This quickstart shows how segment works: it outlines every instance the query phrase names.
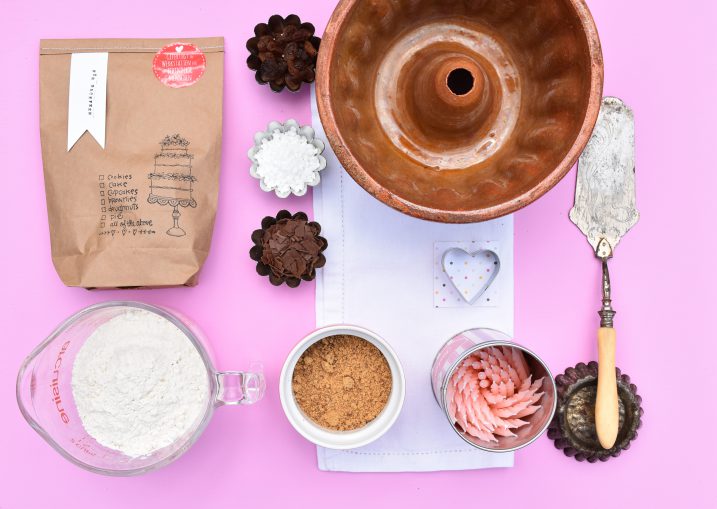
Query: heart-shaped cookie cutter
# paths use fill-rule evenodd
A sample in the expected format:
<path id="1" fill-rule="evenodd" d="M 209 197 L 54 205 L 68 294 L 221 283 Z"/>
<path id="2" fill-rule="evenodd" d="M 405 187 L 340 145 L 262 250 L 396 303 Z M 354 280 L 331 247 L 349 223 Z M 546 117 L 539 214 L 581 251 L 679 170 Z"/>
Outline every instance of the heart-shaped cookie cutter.
<path id="1" fill-rule="evenodd" d="M 442 257 L 442 266 L 444 271 L 449 277 L 451 282 L 462 297 L 470 304 L 474 304 L 489 288 L 497 276 L 500 270 L 500 259 L 498 255 L 495 251 L 488 249 L 480 249 L 470 252 L 458 247 L 454 247 L 445 251 Z M 481 255 L 485 255 L 489 257 L 493 263 L 493 270 L 487 269 L 490 274 L 474 293 L 471 287 L 462 285 L 462 280 L 456 277 L 455 268 L 460 266 L 461 261 L 465 265 L 468 263 L 475 263 L 476 259 Z M 469 281 L 467 275 L 464 280 Z"/>

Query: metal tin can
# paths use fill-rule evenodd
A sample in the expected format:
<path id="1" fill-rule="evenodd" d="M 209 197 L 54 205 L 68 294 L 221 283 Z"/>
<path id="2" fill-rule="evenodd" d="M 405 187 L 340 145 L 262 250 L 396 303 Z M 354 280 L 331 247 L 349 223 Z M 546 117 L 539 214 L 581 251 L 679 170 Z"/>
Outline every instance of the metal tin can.
<path id="1" fill-rule="evenodd" d="M 526 446 L 534 441 L 546 430 L 554 415 L 557 404 L 557 392 L 554 378 L 547 366 L 536 354 L 524 347 L 513 342 L 511 338 L 502 332 L 490 329 L 477 328 L 461 332 L 447 341 L 437 354 L 431 370 L 431 381 L 434 395 L 439 405 L 443 410 L 452 428 L 463 440 L 479 449 L 492 452 L 507 452 L 516 450 Z M 490 347 L 502 347 L 504 346 L 516 348 L 522 351 L 534 380 L 543 379 L 542 393 L 544 393 L 540 401 L 541 408 L 525 419 L 530 423 L 517 429 L 514 437 L 496 437 L 498 442 L 489 442 L 478 439 L 458 428 L 448 412 L 447 391 L 448 385 L 454 373 L 463 360 L 482 349 Z"/>

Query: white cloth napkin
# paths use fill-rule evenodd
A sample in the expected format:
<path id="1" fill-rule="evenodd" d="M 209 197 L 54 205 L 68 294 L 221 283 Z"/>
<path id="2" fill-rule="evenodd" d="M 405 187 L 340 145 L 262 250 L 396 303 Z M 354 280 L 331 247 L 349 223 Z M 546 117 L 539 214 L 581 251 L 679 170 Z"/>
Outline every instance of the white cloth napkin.
<path id="1" fill-rule="evenodd" d="M 468 446 L 453 430 L 433 396 L 430 381 L 430 370 L 435 356 L 443 344 L 453 335 L 472 327 L 490 327 L 513 335 L 513 216 L 488 222 L 462 225 L 442 224 L 419 220 L 402 214 L 380 203 L 357 185 L 341 167 L 327 142 L 325 153 L 327 168 L 321 172 L 321 184 L 314 189 L 314 213 L 328 242 L 326 267 L 318 271 L 316 297 L 317 326 L 345 323 L 363 326 L 381 335 L 396 350 L 405 371 L 407 390 L 402 414 L 392 428 L 382 437 L 368 446 L 346 451 L 318 448 L 319 469 L 331 471 L 378 472 L 455 470 L 513 466 L 513 453 L 487 453 Z M 490 306 L 438 307 L 434 305 L 435 242 L 487 241 L 499 244 L 501 270 L 493 283 L 500 298 Z M 312 88 L 312 121 L 318 137 L 327 140 L 316 109 L 315 93 Z"/>

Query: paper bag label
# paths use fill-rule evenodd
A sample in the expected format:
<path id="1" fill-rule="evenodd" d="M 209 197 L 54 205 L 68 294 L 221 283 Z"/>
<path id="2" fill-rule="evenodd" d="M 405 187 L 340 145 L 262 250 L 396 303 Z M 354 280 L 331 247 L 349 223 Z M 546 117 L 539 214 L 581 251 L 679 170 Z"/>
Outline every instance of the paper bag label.
<path id="1" fill-rule="evenodd" d="M 108 53 L 72 53 L 71 59 L 69 97 L 67 150 L 69 151 L 85 132 L 89 132 L 104 150 L 105 146 L 106 110 L 106 97 L 107 75 Z"/>
<path id="2" fill-rule="evenodd" d="M 206 58 L 203 52 L 194 45 L 189 43 L 182 43 L 178 42 L 166 46 L 156 53 L 153 62 L 153 71 L 158 80 L 168 87 L 179 88 L 190 86 L 196 83 L 204 73 L 206 66 Z"/>
<path id="3" fill-rule="evenodd" d="M 99 192 L 100 218 L 98 229 L 98 236 L 116 238 L 153 236 L 159 233 L 158 228 L 166 231 L 166 235 L 173 237 L 183 237 L 194 233 L 186 226 L 187 220 L 184 215 L 192 209 L 197 208 L 196 191 L 197 176 L 192 174 L 194 155 L 189 149 L 190 141 L 178 134 L 169 134 L 159 141 L 160 151 L 155 153 L 153 165 L 147 164 L 148 168 L 152 168 L 146 176 L 148 180 L 128 172 L 103 172 L 98 174 L 97 188 Z"/>

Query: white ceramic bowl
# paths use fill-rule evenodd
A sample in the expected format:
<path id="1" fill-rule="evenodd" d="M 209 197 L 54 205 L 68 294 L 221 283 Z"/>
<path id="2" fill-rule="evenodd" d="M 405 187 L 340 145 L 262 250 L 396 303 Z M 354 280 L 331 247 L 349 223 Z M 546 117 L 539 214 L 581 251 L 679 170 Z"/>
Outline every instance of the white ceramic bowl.
<path id="1" fill-rule="evenodd" d="M 280 376 L 279 387 L 281 403 L 285 413 L 292 426 L 305 438 L 317 445 L 333 449 L 349 449 L 363 446 L 376 440 L 390 429 L 400 414 L 405 396 L 405 378 L 402 366 L 396 354 L 386 341 L 376 334 L 363 328 L 350 325 L 336 325 L 318 329 L 307 336 L 296 345 L 287 357 Z M 292 378 L 295 367 L 302 354 L 313 344 L 327 337 L 344 334 L 356 336 L 368 341 L 378 348 L 388 362 L 392 377 L 392 389 L 386 406 L 374 420 L 359 429 L 348 431 L 334 431 L 320 426 L 307 417 L 297 404 L 292 388 Z"/>

